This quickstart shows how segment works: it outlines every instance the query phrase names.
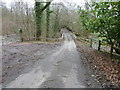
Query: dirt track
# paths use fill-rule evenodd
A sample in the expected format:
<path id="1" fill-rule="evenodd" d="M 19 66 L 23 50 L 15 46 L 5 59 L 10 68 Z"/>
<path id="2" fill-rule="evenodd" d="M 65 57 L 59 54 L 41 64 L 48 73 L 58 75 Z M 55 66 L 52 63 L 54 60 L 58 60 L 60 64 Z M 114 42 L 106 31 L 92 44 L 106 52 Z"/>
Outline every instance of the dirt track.
<path id="1" fill-rule="evenodd" d="M 91 75 L 93 74 L 91 73 L 87 73 L 88 71 L 84 68 L 83 63 L 83 61 L 78 51 L 77 50 L 76 45 L 69 32 L 67 32 L 63 30 L 63 34 L 65 41 L 61 45 L 59 44 L 32 44 L 28 43 L 28 44 L 9 45 L 3 46 L 3 87 L 14 88 L 20 88 L 18 87 L 27 88 L 74 88 L 93 87 L 100 87 L 99 85 Z M 92 78 L 92 82 L 88 79 L 91 78 Z"/>
<path id="2" fill-rule="evenodd" d="M 33 67 L 35 62 L 39 61 L 37 60 L 41 60 L 43 59 L 48 55 L 54 51 L 54 47 L 55 48 L 60 46 L 60 44 L 48 44 L 32 43 L 34 44 L 28 43 L 21 43 L 17 44 L 14 44 L 6 45 L 2 47 L 2 69 L 3 73 L 2 71 L 3 86 L 4 86 L 14 80 L 20 75 L 24 73 L 30 72 Z"/>

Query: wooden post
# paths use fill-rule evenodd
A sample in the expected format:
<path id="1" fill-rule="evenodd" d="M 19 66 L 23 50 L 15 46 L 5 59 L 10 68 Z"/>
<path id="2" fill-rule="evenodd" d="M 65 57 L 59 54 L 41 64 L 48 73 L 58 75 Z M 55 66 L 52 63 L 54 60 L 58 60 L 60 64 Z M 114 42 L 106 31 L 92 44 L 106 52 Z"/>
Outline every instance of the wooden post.
<path id="1" fill-rule="evenodd" d="M 112 59 L 113 47 L 113 43 L 111 44 L 110 55 L 111 59 Z"/>
<path id="2" fill-rule="evenodd" d="M 90 46 L 92 49 L 92 39 L 90 39 Z"/>
<path id="3" fill-rule="evenodd" d="M 100 51 L 101 43 L 101 41 L 99 39 L 98 51 Z"/>
<path id="4" fill-rule="evenodd" d="M 21 42 L 23 42 L 23 34 L 22 36 L 23 32 L 22 28 L 19 29 L 19 30 Z"/>

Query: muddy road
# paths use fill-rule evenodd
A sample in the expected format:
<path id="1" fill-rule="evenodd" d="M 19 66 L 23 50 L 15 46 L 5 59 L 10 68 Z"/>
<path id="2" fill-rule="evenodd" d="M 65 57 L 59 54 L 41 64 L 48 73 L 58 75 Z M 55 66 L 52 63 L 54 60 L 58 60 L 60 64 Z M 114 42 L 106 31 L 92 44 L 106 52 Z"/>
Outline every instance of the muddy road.
<path id="1" fill-rule="evenodd" d="M 65 30 L 62 30 L 64 39 L 64 43 L 63 44 L 59 46 L 54 48 L 54 50 L 50 51 L 46 56 L 45 58 L 41 59 L 37 60 L 32 67 L 27 68 L 26 67 L 24 71 L 28 71 L 27 72 L 19 75 L 16 79 L 5 85 L 6 88 L 84 88 L 88 87 L 87 84 L 87 71 L 84 67 L 82 61 L 80 57 L 80 53 L 77 51 L 76 46 L 76 45 L 70 34 L 71 33 Z M 97 87 L 97 83 L 95 86 Z M 39 57 L 39 52 L 38 55 Z"/>

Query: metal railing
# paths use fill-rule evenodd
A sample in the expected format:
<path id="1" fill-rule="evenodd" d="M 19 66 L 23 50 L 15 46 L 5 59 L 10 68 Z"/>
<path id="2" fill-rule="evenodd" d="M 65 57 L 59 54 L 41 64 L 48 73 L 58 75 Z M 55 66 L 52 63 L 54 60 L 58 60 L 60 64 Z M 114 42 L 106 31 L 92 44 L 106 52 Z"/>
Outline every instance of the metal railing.
<path id="1" fill-rule="evenodd" d="M 17 42 L 21 41 L 19 36 L 15 34 L 12 34 L 8 35 L 0 36 L 0 40 L 2 41 L 2 45 L 4 45 Z"/>

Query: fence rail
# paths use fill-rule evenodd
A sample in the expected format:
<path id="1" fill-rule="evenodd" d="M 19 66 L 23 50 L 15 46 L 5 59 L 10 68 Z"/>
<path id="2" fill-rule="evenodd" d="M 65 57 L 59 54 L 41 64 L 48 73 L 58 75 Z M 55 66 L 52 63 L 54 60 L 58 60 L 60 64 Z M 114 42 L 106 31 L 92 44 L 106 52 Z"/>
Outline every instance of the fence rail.
<path id="1" fill-rule="evenodd" d="M 81 37 L 77 39 L 79 40 L 84 43 L 85 43 L 91 47 L 99 51 L 102 50 L 100 51 L 105 51 L 110 53 L 111 60 L 113 55 L 113 54 L 117 54 L 119 57 L 120 55 L 120 54 L 118 54 L 116 53 L 114 49 L 116 49 L 120 50 L 120 48 L 113 46 L 115 45 L 108 44 L 102 41 L 95 39 L 89 39 L 81 38 Z"/>

